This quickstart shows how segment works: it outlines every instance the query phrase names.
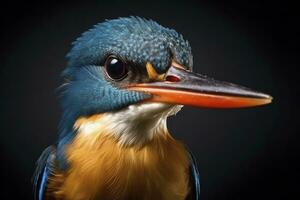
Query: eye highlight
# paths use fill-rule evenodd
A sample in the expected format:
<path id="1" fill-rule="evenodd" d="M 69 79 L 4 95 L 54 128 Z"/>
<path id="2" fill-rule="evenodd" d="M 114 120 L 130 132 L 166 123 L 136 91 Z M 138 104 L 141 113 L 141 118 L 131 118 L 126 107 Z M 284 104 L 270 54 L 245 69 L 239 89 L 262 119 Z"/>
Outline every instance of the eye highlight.
<path id="1" fill-rule="evenodd" d="M 106 60 L 104 65 L 106 73 L 108 76 L 110 78 L 114 80 L 119 81 L 123 79 L 127 76 L 128 72 L 128 69 L 126 63 L 121 59 L 113 55 L 110 55 Z"/>

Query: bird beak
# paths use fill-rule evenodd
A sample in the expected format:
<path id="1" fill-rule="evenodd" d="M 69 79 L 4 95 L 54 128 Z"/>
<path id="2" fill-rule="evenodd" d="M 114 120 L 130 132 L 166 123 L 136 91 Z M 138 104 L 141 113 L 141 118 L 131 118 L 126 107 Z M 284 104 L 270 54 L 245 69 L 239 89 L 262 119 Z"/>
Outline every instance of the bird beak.
<path id="1" fill-rule="evenodd" d="M 185 105 L 200 107 L 215 108 L 236 108 L 257 106 L 271 103 L 272 97 L 266 94 L 254 91 L 250 89 L 234 84 L 213 79 L 187 70 L 179 64 L 173 61 L 172 64 L 168 71 L 164 74 L 158 74 L 149 62 L 146 66 L 149 78 L 153 82 L 130 85 L 127 89 L 136 91 L 140 91 L 152 94 L 152 97 L 146 101 Z"/>

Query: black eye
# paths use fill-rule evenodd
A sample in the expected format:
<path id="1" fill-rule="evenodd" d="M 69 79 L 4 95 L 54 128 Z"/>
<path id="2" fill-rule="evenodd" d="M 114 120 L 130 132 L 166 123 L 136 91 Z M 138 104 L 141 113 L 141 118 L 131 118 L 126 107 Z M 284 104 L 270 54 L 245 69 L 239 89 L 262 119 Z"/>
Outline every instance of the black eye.
<path id="1" fill-rule="evenodd" d="M 120 59 L 114 56 L 109 56 L 106 61 L 105 63 L 105 67 L 107 75 L 112 79 L 115 80 L 121 80 L 127 76 L 128 70 L 126 64 Z"/>

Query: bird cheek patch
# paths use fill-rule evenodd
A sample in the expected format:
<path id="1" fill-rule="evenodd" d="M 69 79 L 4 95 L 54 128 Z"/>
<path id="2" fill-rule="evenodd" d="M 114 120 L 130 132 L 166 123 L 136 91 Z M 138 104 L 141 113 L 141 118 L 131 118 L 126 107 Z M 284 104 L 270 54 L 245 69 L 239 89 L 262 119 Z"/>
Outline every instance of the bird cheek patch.
<path id="1" fill-rule="evenodd" d="M 158 74 L 153 66 L 150 62 L 147 62 L 146 64 L 146 68 L 149 79 L 149 80 L 154 81 L 163 81 L 165 76 L 165 73 L 161 74 Z"/>

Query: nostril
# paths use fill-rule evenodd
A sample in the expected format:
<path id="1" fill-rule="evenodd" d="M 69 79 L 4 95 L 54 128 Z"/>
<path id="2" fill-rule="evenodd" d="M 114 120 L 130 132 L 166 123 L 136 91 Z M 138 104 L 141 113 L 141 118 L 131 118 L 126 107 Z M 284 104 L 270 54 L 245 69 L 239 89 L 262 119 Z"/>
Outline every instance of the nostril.
<path id="1" fill-rule="evenodd" d="M 172 75 L 168 75 L 166 78 L 166 81 L 173 82 L 179 82 L 180 80 L 180 78 Z"/>

